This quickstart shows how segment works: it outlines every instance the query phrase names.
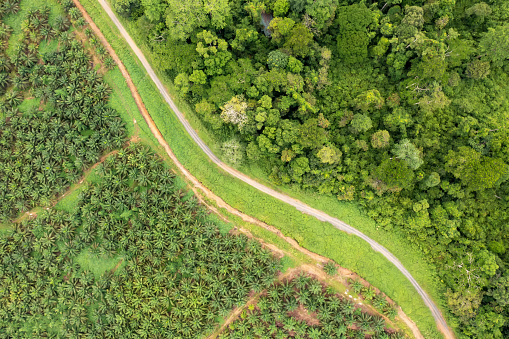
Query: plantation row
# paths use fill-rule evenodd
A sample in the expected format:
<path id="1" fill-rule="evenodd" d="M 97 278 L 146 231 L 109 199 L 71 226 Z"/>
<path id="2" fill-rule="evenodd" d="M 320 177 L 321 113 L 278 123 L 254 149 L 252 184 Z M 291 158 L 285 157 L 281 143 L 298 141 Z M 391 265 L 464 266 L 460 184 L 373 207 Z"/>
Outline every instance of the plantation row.
<path id="1" fill-rule="evenodd" d="M 0 328 L 5 328 L 2 338 L 31 338 L 54 334 L 58 337 L 79 337 L 87 334 L 92 337 L 127 338 L 151 337 L 184 338 L 195 338 L 215 325 L 217 315 L 226 315 L 234 305 L 241 306 L 250 290 L 260 291 L 269 286 L 280 267 L 279 262 L 257 242 L 248 240 L 244 237 L 218 233 L 217 227 L 206 220 L 207 211 L 198 206 L 194 197 L 185 198 L 184 193 L 175 186 L 172 176 L 156 157 L 140 146 L 133 145 L 107 160 L 101 168 L 101 182 L 92 185 L 80 194 L 78 208 L 72 214 L 50 211 L 20 225 L 8 237 L 0 239 L 0 253 L 3 263 L 0 273 Z M 105 260 L 117 255 L 122 256 L 126 264 L 114 274 L 109 271 L 97 279 L 74 260 L 82 251 L 95 252 L 93 261 Z"/>
<path id="2" fill-rule="evenodd" d="M 286 338 L 290 337 L 315 339 L 322 338 L 365 338 L 367 333 L 371 338 L 404 338 L 403 335 L 385 328 L 386 324 L 383 318 L 364 312 L 351 301 L 344 298 L 331 288 L 323 286 L 319 281 L 303 275 L 291 280 L 287 280 L 274 286 L 266 293 L 257 300 L 256 304 L 251 304 L 241 313 L 240 318 L 230 325 L 227 330 L 219 338 Z"/>
<path id="3" fill-rule="evenodd" d="M 48 23 L 49 7 L 42 10 L 30 11 L 22 24 L 23 39 L 14 49 L 14 55 L 9 59 L 4 53 L 0 62 L 0 86 L 7 91 L 0 102 L 0 221 L 5 221 L 24 211 L 39 205 L 47 206 L 52 198 L 61 193 L 72 183 L 79 179 L 84 169 L 97 162 L 101 154 L 108 150 L 121 147 L 126 137 L 124 126 L 116 111 L 107 106 L 110 89 L 93 68 L 88 54 L 69 31 L 70 23 L 66 17 L 57 18 L 57 28 L 52 28 Z M 38 49 L 41 42 L 58 38 L 59 51 L 44 53 L 40 60 Z M 35 97 L 36 104 L 23 109 L 16 108 L 31 97 Z M 1 24 L 5 31 L 10 30 Z"/>

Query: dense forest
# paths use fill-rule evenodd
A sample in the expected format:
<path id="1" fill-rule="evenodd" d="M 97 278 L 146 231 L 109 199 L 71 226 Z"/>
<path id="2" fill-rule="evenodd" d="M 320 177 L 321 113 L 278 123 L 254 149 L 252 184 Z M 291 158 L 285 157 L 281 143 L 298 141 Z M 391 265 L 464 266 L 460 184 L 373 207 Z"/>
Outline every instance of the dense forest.
<path id="1" fill-rule="evenodd" d="M 385 229 L 401 234 L 414 243 L 434 262 L 447 290 L 445 298 L 456 319 L 452 324 L 462 336 L 476 338 L 500 338 L 509 336 L 509 253 L 508 223 L 509 163 L 507 124 L 509 108 L 509 2 L 502 0 L 388 0 L 379 2 L 346 0 L 188 0 L 112 0 L 114 9 L 133 23 L 152 50 L 158 68 L 166 72 L 220 144 L 224 159 L 236 166 L 262 166 L 274 184 L 296 186 L 357 203 Z"/>

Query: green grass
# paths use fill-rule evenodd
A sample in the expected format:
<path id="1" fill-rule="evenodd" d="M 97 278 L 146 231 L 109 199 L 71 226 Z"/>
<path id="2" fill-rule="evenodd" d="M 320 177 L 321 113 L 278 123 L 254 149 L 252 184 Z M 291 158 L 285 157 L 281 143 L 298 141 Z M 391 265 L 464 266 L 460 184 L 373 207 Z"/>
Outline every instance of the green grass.
<path id="1" fill-rule="evenodd" d="M 58 46 L 58 41 L 55 39 L 51 39 L 53 40 L 47 41 L 44 40 L 40 43 L 39 48 L 39 52 L 41 55 L 56 50 Z"/>
<path id="2" fill-rule="evenodd" d="M 21 41 L 22 37 L 21 25 L 22 21 L 26 18 L 28 11 L 32 10 L 41 9 L 46 6 L 50 7 L 51 10 L 49 18 L 49 23 L 53 25 L 57 17 L 65 13 L 60 5 L 59 5 L 57 0 L 23 0 L 20 4 L 20 10 L 14 15 L 8 15 L 3 18 L 3 22 L 12 28 L 13 30 L 10 38 L 8 44 L 7 54 L 11 57 L 14 51 L 14 47 Z"/>
<path id="3" fill-rule="evenodd" d="M 98 278 L 103 274 L 108 271 L 113 270 L 120 261 L 124 259 L 121 255 L 111 256 L 113 257 L 103 256 L 99 256 L 92 254 L 89 249 L 85 249 L 77 255 L 74 259 L 75 262 L 79 264 L 82 270 L 87 270 L 93 273 L 96 278 Z M 123 264 L 123 260 L 122 263 L 119 267 Z"/>
<path id="4" fill-rule="evenodd" d="M 98 3 L 92 0 L 82 0 L 81 2 L 123 61 L 139 91 L 148 110 L 161 132 L 178 158 L 186 168 L 206 186 L 232 206 L 269 224 L 273 225 L 308 249 L 332 259 L 342 266 L 354 271 L 387 294 L 401 306 L 404 312 L 414 320 L 425 336 L 437 337 L 435 323 L 430 312 L 408 280 L 391 264 L 362 240 L 339 231 L 327 223 L 323 223 L 298 211 L 294 208 L 262 193 L 223 172 L 211 162 L 190 138 L 162 98 L 142 67 Z M 340 202 L 333 198 L 293 189 L 277 187 L 277 189 L 297 198 L 342 220 L 361 230 L 379 242 L 395 254 L 398 258 L 440 306 L 445 306 L 442 296 L 443 287 L 437 279 L 432 265 L 428 264 L 421 252 L 403 239 L 393 234 L 377 229 L 375 222 L 363 214 L 356 204 Z M 209 144 L 215 140 L 207 134 L 186 103 L 176 97 L 176 103 L 204 139 Z M 133 112 L 140 127 L 140 137 L 148 141 L 153 145 L 157 145 L 138 113 Z M 258 169 L 246 169 L 247 174 L 254 174 L 264 183 L 264 177 Z M 171 92 L 175 92 L 170 80 L 159 74 Z M 130 95 L 127 89 L 122 90 L 124 82 L 119 80 L 117 84 L 125 97 Z M 141 45 L 142 49 L 150 62 L 150 55 L 146 47 Z M 129 32 L 134 30 L 124 21 Z M 211 144 L 213 150 L 217 151 L 217 147 Z"/>
<path id="5" fill-rule="evenodd" d="M 32 109 L 37 108 L 39 107 L 40 101 L 40 100 L 36 98 L 32 98 L 30 99 L 25 99 L 18 107 L 21 112 L 27 112 Z"/>

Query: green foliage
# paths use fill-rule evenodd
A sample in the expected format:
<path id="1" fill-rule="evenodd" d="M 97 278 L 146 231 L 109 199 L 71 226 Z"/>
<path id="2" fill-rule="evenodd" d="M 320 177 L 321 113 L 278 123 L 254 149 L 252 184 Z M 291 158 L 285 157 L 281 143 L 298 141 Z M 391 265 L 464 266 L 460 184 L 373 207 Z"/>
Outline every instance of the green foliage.
<path id="1" fill-rule="evenodd" d="M 205 30 L 197 34 L 197 38 L 200 40 L 197 44 L 196 50 L 202 58 L 203 65 L 205 68 L 205 73 L 208 75 L 219 75 L 223 74 L 225 66 L 232 56 L 228 50 L 228 43 L 224 40 L 217 37 L 213 32 Z"/>
<path id="2" fill-rule="evenodd" d="M 112 6 L 117 13 L 125 17 L 131 17 L 138 13 L 141 3 L 139 0 L 113 0 L 112 2 Z"/>
<path id="3" fill-rule="evenodd" d="M 392 152 L 396 157 L 397 159 L 404 160 L 408 165 L 411 169 L 415 170 L 423 164 L 423 160 L 421 158 L 419 150 L 407 139 L 403 139 L 397 144 L 393 146 Z"/>
<path id="4" fill-rule="evenodd" d="M 292 29 L 295 25 L 295 21 L 290 18 L 283 18 L 277 17 L 272 19 L 268 27 L 271 34 L 272 39 L 277 43 L 283 42 L 286 37 L 290 36 Z"/>
<path id="5" fill-rule="evenodd" d="M 290 5 L 289 0 L 276 0 L 273 6 L 273 12 L 274 16 L 278 17 L 282 17 L 283 16 L 288 12 Z"/>
<path id="6" fill-rule="evenodd" d="M 455 177 L 460 179 L 464 185 L 473 190 L 481 190 L 495 186 L 496 184 L 500 184 L 500 180 L 506 180 L 507 176 L 507 165 L 500 159 L 483 156 L 472 148 L 463 146 L 458 148 L 458 151 L 450 151 L 446 158 L 447 162 L 446 167 Z"/>
<path id="7" fill-rule="evenodd" d="M 423 10 L 421 7 L 415 6 L 406 6 L 405 9 L 405 15 L 401 22 L 401 25 L 398 26 L 397 33 L 399 37 L 404 38 L 414 37 L 422 27 L 424 23 Z"/>
<path id="8" fill-rule="evenodd" d="M 277 50 L 269 52 L 267 63 L 270 70 L 271 69 L 283 69 L 287 66 L 289 58 L 287 54 L 281 51 Z"/>
<path id="9" fill-rule="evenodd" d="M 494 28 L 489 28 L 487 33 L 485 33 L 479 43 L 480 45 L 480 50 L 485 53 L 487 58 L 494 63 L 499 65 L 505 60 L 509 58 L 509 24 L 505 24 Z"/>
<path id="10" fill-rule="evenodd" d="M 352 63 L 362 62 L 368 56 L 368 46 L 372 36 L 369 31 L 370 26 L 375 24 L 375 17 L 371 11 L 363 4 L 355 4 L 348 6 L 342 6 L 338 8 L 336 21 L 340 29 L 340 33 L 337 38 L 337 46 L 339 56 L 343 62 Z"/>
<path id="11" fill-rule="evenodd" d="M 386 148 L 389 144 L 390 139 L 390 135 L 388 131 L 384 130 L 380 130 L 372 134 L 371 140 L 371 144 L 374 148 L 378 149 L 382 148 Z"/>
<path id="12" fill-rule="evenodd" d="M 383 192 L 386 190 L 399 191 L 410 186 L 414 177 L 414 174 L 405 161 L 386 159 L 373 171 L 373 181 L 372 186 L 378 191 Z"/>
<path id="13" fill-rule="evenodd" d="M 423 184 L 424 184 L 426 188 L 429 188 L 437 186 L 439 183 L 440 185 L 440 175 L 436 172 L 432 172 L 427 176 L 425 180 L 423 180 Z"/>
<path id="14" fill-rule="evenodd" d="M 323 269 L 327 274 L 331 276 L 335 276 L 337 273 L 337 268 L 333 261 L 329 261 L 324 265 Z"/>
<path id="15" fill-rule="evenodd" d="M 363 93 L 359 95 L 355 98 L 355 102 L 356 108 L 361 110 L 364 112 L 370 111 L 374 108 L 379 109 L 383 107 L 384 101 L 379 91 L 375 89 L 376 90 L 370 90 Z"/>
<path id="16" fill-rule="evenodd" d="M 328 287 L 324 293 L 322 283 L 314 279 L 301 275 L 289 281 L 286 280 L 278 284 L 272 285 L 265 295 L 261 296 L 254 306 L 243 310 L 240 316 L 224 330 L 219 338 L 261 338 L 270 337 L 281 338 L 294 337 L 309 338 L 336 337 L 342 338 L 349 331 L 351 337 L 364 338 L 367 333 L 374 333 L 381 338 L 389 338 L 390 331 L 382 318 L 370 315 L 364 312 L 349 300 L 342 295 L 334 293 L 334 290 Z M 355 324 L 355 330 L 347 329 Z"/>
<path id="17" fill-rule="evenodd" d="M 306 14 L 310 16 L 310 24 L 312 28 L 320 33 L 324 31 L 332 24 L 332 20 L 334 19 L 337 7 L 338 7 L 338 0 L 324 0 L 322 1 L 308 1 L 305 10 Z"/>
<path id="18" fill-rule="evenodd" d="M 193 32 L 199 28 L 203 28 L 210 27 L 217 30 L 222 29 L 226 27 L 226 23 L 230 20 L 231 10 L 228 0 L 216 0 L 212 1 L 194 0 L 186 1 L 172 0 L 168 0 L 167 7 L 161 7 L 161 15 L 165 12 L 166 17 L 165 22 L 170 32 L 169 37 L 173 39 L 177 39 L 183 41 L 190 37 Z M 155 14 L 150 15 L 155 17 Z"/>
<path id="19" fill-rule="evenodd" d="M 486 294 L 494 298 L 495 302 L 501 307 L 506 307 L 509 303 L 509 276 L 504 276 L 502 277 L 497 277 L 492 284 L 492 289 Z"/>
<path id="20" fill-rule="evenodd" d="M 161 18 L 163 13 L 165 12 L 167 5 L 166 1 L 160 0 L 141 0 L 141 4 L 144 10 L 144 12 L 148 19 L 152 21 L 159 21 Z"/>
<path id="21" fill-rule="evenodd" d="M 355 114 L 353 117 L 352 121 L 350 123 L 350 127 L 353 133 L 363 133 L 371 129 L 373 125 L 372 126 L 372 122 L 371 118 L 364 114 Z"/>
<path id="22" fill-rule="evenodd" d="M 483 79 L 487 77 L 489 75 L 490 71 L 490 63 L 486 61 L 476 60 L 469 64 L 468 64 L 467 68 L 465 72 L 468 77 L 478 80 L 479 79 Z"/>
<path id="23" fill-rule="evenodd" d="M 232 139 L 222 143 L 221 149 L 224 157 L 227 162 L 235 166 L 238 166 L 242 164 L 244 157 L 244 152 L 245 154 L 244 148 L 237 139 Z"/>
<path id="24" fill-rule="evenodd" d="M 326 138 L 326 134 L 325 130 L 318 125 L 317 119 L 309 119 L 300 127 L 299 138 L 300 144 L 304 147 L 315 148 L 319 147 L 324 144 Z"/>
<path id="25" fill-rule="evenodd" d="M 303 65 L 301 61 L 292 56 L 290 56 L 288 60 L 288 62 L 287 66 L 289 71 L 293 73 L 299 73 L 302 71 L 303 67 Z"/>
<path id="26" fill-rule="evenodd" d="M 298 23 L 292 28 L 283 46 L 286 49 L 294 56 L 299 57 L 305 57 L 309 54 L 311 50 L 310 46 L 313 40 L 313 35 L 309 29 L 305 25 Z"/>
<path id="27" fill-rule="evenodd" d="M 44 212 L 36 218 L 16 225 L 15 230 L 0 239 L 0 249 L 6 269 L 0 270 L 0 304 L 2 311 L 0 326 L 17 338 L 45 337 L 55 332 L 70 335 L 101 333 L 105 336 L 131 336 L 133 332 L 154 336 L 163 331 L 171 331 L 183 338 L 195 338 L 203 334 L 216 324 L 217 315 L 228 313 L 234 306 L 243 304 L 250 290 L 260 291 L 269 286 L 281 263 L 255 241 L 249 241 L 247 237 L 220 233 L 217 226 L 207 217 L 207 211 L 198 204 L 194 196 L 189 197 L 177 187 L 173 174 L 145 147 L 134 144 L 106 159 L 99 170 L 102 174 L 99 182 L 91 185 L 80 193 L 77 209 L 70 213 L 51 210 Z M 119 252 L 125 258 L 119 262 Z M 192 327 L 181 325 L 193 323 Z M 97 271 L 95 276 L 89 269 Z"/>
<path id="28" fill-rule="evenodd" d="M 339 162 L 341 158 L 342 152 L 333 146 L 324 146 L 318 151 L 317 156 L 320 160 L 322 163 L 333 164 L 337 163 Z"/>

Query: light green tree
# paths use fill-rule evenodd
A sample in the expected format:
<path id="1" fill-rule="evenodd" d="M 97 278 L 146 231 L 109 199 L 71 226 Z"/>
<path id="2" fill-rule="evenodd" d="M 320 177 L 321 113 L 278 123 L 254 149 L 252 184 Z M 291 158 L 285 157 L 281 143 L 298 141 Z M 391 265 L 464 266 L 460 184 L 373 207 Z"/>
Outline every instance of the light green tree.
<path id="1" fill-rule="evenodd" d="M 421 159 L 419 150 L 407 139 L 403 139 L 397 144 L 393 146 L 392 152 L 397 158 L 406 162 L 410 168 L 414 170 L 418 168 L 423 164 L 423 160 Z"/>
<path id="2" fill-rule="evenodd" d="M 241 130 L 248 121 L 248 117 L 246 111 L 248 106 L 243 97 L 239 96 L 235 96 L 221 108 L 221 117 L 224 122 L 233 124 L 237 126 Z"/>
<path id="3" fill-rule="evenodd" d="M 337 163 L 341 160 L 342 152 L 335 147 L 331 145 L 332 146 L 325 146 L 320 149 L 317 154 L 317 156 L 323 164 L 324 163 L 329 164 L 333 164 Z"/>
<path id="4" fill-rule="evenodd" d="M 387 147 L 389 144 L 390 139 L 390 135 L 388 131 L 384 130 L 379 130 L 372 135 L 371 140 L 372 147 L 378 149 Z"/>
<path id="5" fill-rule="evenodd" d="M 359 133 L 363 133 L 367 131 L 372 128 L 373 124 L 371 118 L 364 114 L 355 114 L 353 117 L 352 121 L 350 123 L 350 128 L 352 132 L 357 134 Z"/>

